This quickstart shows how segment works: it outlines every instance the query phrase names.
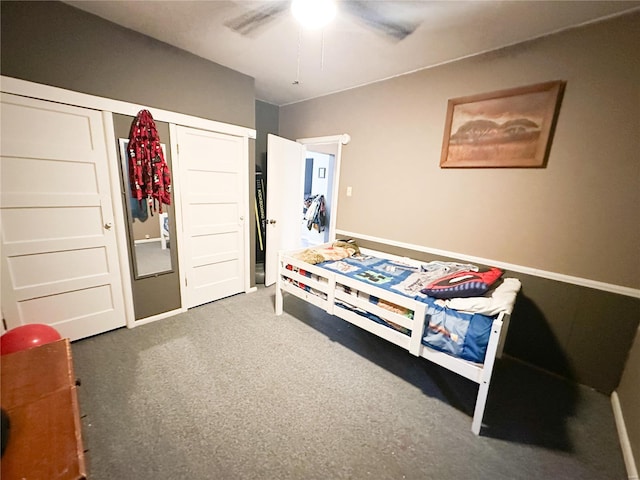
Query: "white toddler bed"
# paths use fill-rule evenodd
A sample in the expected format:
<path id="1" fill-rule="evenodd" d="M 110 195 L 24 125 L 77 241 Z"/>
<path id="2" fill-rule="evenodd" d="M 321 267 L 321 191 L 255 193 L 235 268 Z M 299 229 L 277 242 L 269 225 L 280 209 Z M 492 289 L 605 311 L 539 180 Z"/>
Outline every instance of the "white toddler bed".
<path id="1" fill-rule="evenodd" d="M 481 297 L 461 298 L 434 301 L 419 294 L 413 297 L 351 277 L 339 270 L 350 270 L 342 261 L 318 263 L 307 258 L 309 249 L 290 252 L 280 252 L 275 305 L 277 316 L 283 313 L 283 292 L 291 294 L 407 350 L 412 354 L 426 359 L 479 384 L 471 430 L 478 436 L 480 432 L 495 358 L 501 356 L 516 295 L 521 286 L 517 279 L 504 279 L 505 288 L 501 286 Z M 441 328 L 430 323 L 436 308 L 439 316 L 465 315 L 452 307 L 489 316 L 485 338 L 486 344 L 481 346 L 484 354 L 482 360 L 477 361 L 461 358 L 466 355 L 447 352 L 426 342 L 426 331 Z M 397 265 L 419 269 L 426 263 L 367 249 L 359 249 L 360 255 L 376 259 L 386 259 Z M 318 246 L 319 250 L 332 250 L 332 244 Z M 455 337 L 454 333 L 447 332 L 448 340 Z"/>

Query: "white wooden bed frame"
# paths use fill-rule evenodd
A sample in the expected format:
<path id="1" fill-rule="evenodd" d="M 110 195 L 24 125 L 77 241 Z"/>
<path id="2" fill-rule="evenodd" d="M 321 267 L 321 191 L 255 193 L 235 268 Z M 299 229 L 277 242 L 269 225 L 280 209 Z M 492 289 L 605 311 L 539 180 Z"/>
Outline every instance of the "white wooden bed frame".
<path id="1" fill-rule="evenodd" d="M 407 350 L 414 355 L 428 360 L 479 384 L 471 430 L 475 434 L 479 436 L 495 359 L 501 357 L 511 315 L 502 311 L 493 322 L 484 364 L 473 363 L 425 346 L 422 342 L 427 307 L 425 303 L 377 287 L 302 261 L 291 255 L 303 250 L 289 252 L 279 252 L 275 305 L 276 314 L 281 315 L 283 311 L 283 291 L 291 294 L 382 338 L 387 340 Z M 379 307 L 365 300 L 346 293 L 340 289 L 335 289 L 338 283 L 409 309 L 414 312 L 413 320 L 401 315 Z M 383 319 L 400 325 L 412 331 L 409 336 L 368 319 L 354 312 L 335 305 L 341 301 L 354 305 Z M 377 251 L 361 248 L 363 254 L 411 263 L 417 266 L 420 262 Z M 288 279 L 299 282 L 326 294 L 326 300 L 291 283 Z M 291 270 L 286 269 L 287 264 L 319 276 L 317 281 Z"/>

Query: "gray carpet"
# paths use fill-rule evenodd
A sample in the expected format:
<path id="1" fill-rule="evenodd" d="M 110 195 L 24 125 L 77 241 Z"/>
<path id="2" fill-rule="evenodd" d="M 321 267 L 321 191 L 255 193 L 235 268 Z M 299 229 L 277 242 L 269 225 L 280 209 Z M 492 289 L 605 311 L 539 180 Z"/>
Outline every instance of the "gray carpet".
<path id="1" fill-rule="evenodd" d="M 122 329 L 72 343 L 76 375 L 82 380 L 79 396 L 90 480 L 257 479 L 602 479 L 623 480 L 626 476 L 608 396 L 577 386 L 505 358 L 497 364 L 480 438 L 469 431 L 477 388 L 474 384 L 290 296 L 285 296 L 285 314 L 279 318 L 273 314 L 274 288 L 259 287 L 257 293 L 239 295 L 192 309 L 187 313 L 130 330 Z"/>
<path id="2" fill-rule="evenodd" d="M 170 248 L 162 249 L 160 241 L 147 242 L 135 244 L 135 252 L 138 277 L 141 276 L 168 271 L 172 270 Z"/>

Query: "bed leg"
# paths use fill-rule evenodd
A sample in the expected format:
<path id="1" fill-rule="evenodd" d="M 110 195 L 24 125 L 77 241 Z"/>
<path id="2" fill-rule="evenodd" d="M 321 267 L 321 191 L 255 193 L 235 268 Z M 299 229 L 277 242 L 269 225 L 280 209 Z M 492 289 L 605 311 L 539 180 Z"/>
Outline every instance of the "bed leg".
<path id="1" fill-rule="evenodd" d="M 280 316 L 283 312 L 283 297 L 282 284 L 281 286 L 282 281 L 282 277 L 280 274 L 280 269 L 282 266 L 282 262 L 279 253 L 278 258 L 278 269 L 276 282 L 275 299 L 275 314 Z"/>
<path id="2" fill-rule="evenodd" d="M 471 430 L 475 435 L 479 435 L 481 430 L 485 407 L 488 394 L 489 386 L 489 381 L 483 381 L 480 385 L 475 407 Z"/>
<path id="3" fill-rule="evenodd" d="M 502 328 L 502 322 L 499 318 L 493 321 L 491 335 L 489 340 L 478 391 L 471 429 L 474 434 L 479 435 L 482 426 L 482 422 L 486 405 L 489 389 L 491 379 Z"/>
<path id="4" fill-rule="evenodd" d="M 276 315 L 281 315 L 283 312 L 283 292 L 280 285 L 280 281 L 278 280 L 276 284 L 275 299 L 275 311 Z"/>
<path id="5" fill-rule="evenodd" d="M 409 348 L 409 353 L 419 357 L 423 347 L 422 344 L 422 339 L 424 332 L 424 326 L 426 322 L 426 312 L 427 308 L 426 304 L 418 304 L 414 312 L 413 326 Z"/>

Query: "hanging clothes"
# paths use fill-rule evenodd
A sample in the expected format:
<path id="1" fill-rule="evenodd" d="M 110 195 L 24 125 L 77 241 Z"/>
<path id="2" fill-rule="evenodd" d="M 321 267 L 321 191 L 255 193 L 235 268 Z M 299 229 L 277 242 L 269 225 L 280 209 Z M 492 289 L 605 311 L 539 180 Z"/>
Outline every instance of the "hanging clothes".
<path id="1" fill-rule="evenodd" d="M 147 222 L 149 215 L 149 213 L 146 202 L 142 202 L 134 197 L 130 197 L 129 199 L 132 218 L 141 222 Z"/>
<path id="2" fill-rule="evenodd" d="M 129 138 L 128 150 L 131 196 L 138 200 L 141 208 L 147 208 L 142 206 L 147 201 L 152 215 L 155 210 L 163 214 L 162 205 L 171 205 L 171 180 L 169 170 L 164 158 L 164 154 L 161 146 L 155 123 L 151 114 L 148 110 L 141 110 L 132 123 Z"/>
<path id="3" fill-rule="evenodd" d="M 315 227 L 320 233 L 324 230 L 326 223 L 326 208 L 324 194 L 308 198 L 311 202 L 306 212 L 304 217 L 307 222 L 307 228 L 310 230 Z"/>

